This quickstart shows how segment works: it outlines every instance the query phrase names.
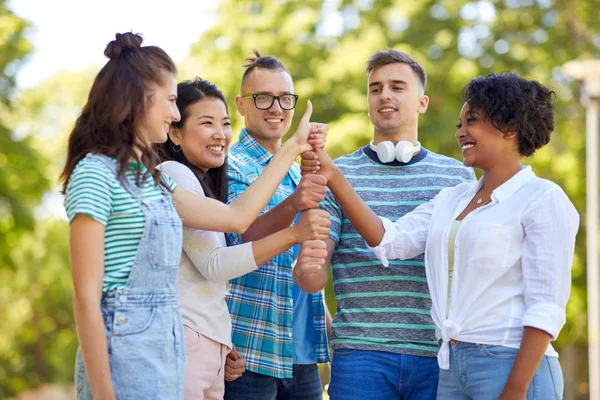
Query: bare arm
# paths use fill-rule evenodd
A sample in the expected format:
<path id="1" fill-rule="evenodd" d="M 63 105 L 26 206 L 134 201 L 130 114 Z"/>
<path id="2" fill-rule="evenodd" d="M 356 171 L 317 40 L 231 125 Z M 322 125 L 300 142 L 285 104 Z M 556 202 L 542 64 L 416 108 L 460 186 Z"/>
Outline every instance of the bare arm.
<path id="1" fill-rule="evenodd" d="M 306 210 L 317 208 L 324 197 L 326 190 L 326 178 L 320 175 L 312 174 L 303 176 L 298 186 L 291 195 L 282 202 L 265 214 L 257 218 L 251 226 L 242 236 L 242 241 L 245 242 L 258 240 L 281 230 L 289 226 L 293 221 L 297 214 Z"/>
<path id="2" fill-rule="evenodd" d="M 330 221 L 328 212 L 321 210 L 308 210 L 302 214 L 297 224 L 284 229 L 252 243 L 229 247 L 213 247 L 208 250 L 186 251 L 190 259 L 205 278 L 214 281 L 226 281 L 250 272 L 274 257 L 284 252 L 291 247 L 306 240 L 315 239 L 323 239 L 328 237 Z M 247 246 L 251 246 L 251 254 L 246 250 Z M 248 256 L 252 258 L 249 263 Z M 192 237 L 190 242 L 195 241 Z"/>
<path id="3" fill-rule="evenodd" d="M 102 283 L 104 271 L 104 237 L 105 227 L 99 222 L 84 214 L 78 214 L 73 220 L 70 227 L 70 252 L 72 276 L 74 289 L 74 312 L 78 335 L 86 370 L 94 399 L 116 399 L 111 379 L 105 330 L 100 304 L 102 292 Z"/>
<path id="4" fill-rule="evenodd" d="M 296 263 L 293 267 L 293 275 L 295 283 L 306 293 L 316 293 L 322 290 L 326 285 L 329 279 L 329 270 L 328 266 L 331 265 L 332 254 L 335 249 L 335 243 L 331 238 L 327 237 L 324 241 L 307 241 L 302 244 L 298 258 Z"/>
<path id="5" fill-rule="evenodd" d="M 176 189 L 173 193 L 176 209 L 185 226 L 198 229 L 225 232 L 242 233 L 246 231 L 273 195 L 295 158 L 302 152 L 310 149 L 314 146 L 323 145 L 323 136 L 317 135 L 309 141 L 309 120 L 313 109 L 309 101 L 307 109 L 294 136 L 287 141 L 274 156 L 268 166 L 255 182 L 231 204 L 227 205 L 216 200 L 199 196 L 180 188 Z"/>
<path id="6" fill-rule="evenodd" d="M 253 243 L 253 247 L 254 255 L 257 265 L 261 265 L 295 245 L 310 240 L 323 240 L 328 238 L 330 221 L 328 212 L 321 210 L 314 209 L 305 211 L 301 216 L 297 224 L 293 226 L 288 227 L 281 231 Z"/>
<path id="7" fill-rule="evenodd" d="M 342 173 L 333 163 L 330 157 L 324 150 L 320 148 L 316 150 L 319 166 L 314 159 L 312 152 L 302 153 L 302 169 L 303 173 L 310 173 L 311 169 L 326 177 L 328 186 L 342 208 L 344 213 L 349 219 L 356 230 L 371 247 L 375 247 L 380 244 L 385 232 L 383 224 L 377 216 L 360 197 L 353 189 Z"/>
<path id="8" fill-rule="evenodd" d="M 531 327 L 525 327 L 523 336 L 518 354 L 506 384 L 499 400 L 525 399 L 528 388 L 549 344 L 551 339 L 551 335 L 542 330 Z"/>

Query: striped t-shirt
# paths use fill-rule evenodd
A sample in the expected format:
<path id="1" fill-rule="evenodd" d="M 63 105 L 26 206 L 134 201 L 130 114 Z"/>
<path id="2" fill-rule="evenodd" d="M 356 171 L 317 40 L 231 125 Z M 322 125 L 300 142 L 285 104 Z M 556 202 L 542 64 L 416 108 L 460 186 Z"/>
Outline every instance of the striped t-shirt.
<path id="1" fill-rule="evenodd" d="M 77 214 L 86 214 L 105 225 L 105 235 L 103 293 L 125 286 L 136 257 L 138 247 L 144 230 L 145 220 L 138 200 L 123 187 L 109 167 L 99 159 L 92 157 L 84 157 L 76 166 L 68 182 L 65 203 L 66 213 L 71 223 Z M 154 200 L 160 199 L 163 195 L 160 189 L 154 185 L 153 179 L 149 174 L 142 184 L 142 199 Z M 176 183 L 163 173 L 163 177 L 171 189 L 175 189 Z M 127 170 L 126 178 L 135 185 L 135 177 L 133 171 Z M 132 168 L 137 169 L 137 163 L 131 163 Z M 115 164 L 117 160 L 110 158 Z"/>
<path id="2" fill-rule="evenodd" d="M 423 254 L 411 260 L 392 260 L 388 268 L 383 267 L 345 216 L 329 190 L 320 207 L 331 214 L 331 227 L 330 236 L 337 244 L 332 259 L 332 275 L 338 310 L 333 321 L 333 335 L 331 343 L 335 350 L 340 348 L 382 351 L 420 356 L 436 356 L 438 344 L 435 338 L 435 326 L 430 315 L 431 301 L 426 280 Z M 385 164 L 379 162 L 375 153 L 367 146 L 351 154 L 338 158 L 335 163 L 361 198 L 379 215 L 394 221 L 421 204 L 430 200 L 443 188 L 474 180 L 474 172 L 454 159 L 436 154 L 423 149 L 407 164 L 396 162 Z"/>

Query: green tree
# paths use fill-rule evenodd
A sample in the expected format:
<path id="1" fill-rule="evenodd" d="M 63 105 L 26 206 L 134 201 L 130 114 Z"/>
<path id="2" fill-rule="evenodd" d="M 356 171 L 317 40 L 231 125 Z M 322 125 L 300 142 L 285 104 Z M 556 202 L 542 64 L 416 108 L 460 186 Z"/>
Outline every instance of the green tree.
<path id="1" fill-rule="evenodd" d="M 511 70 L 525 77 L 543 82 L 556 92 L 556 129 L 551 143 L 528 160 L 539 176 L 550 178 L 563 187 L 584 218 L 585 166 L 584 122 L 575 84 L 562 73 L 561 65 L 572 58 L 600 56 L 600 30 L 595 12 L 600 6 L 600 1 L 542 0 L 470 1 L 428 0 L 408 2 L 397 0 L 352 0 L 299 2 L 256 0 L 239 1 L 222 0 L 219 7 L 221 22 L 203 35 L 193 47 L 191 56 L 195 70 L 182 70 L 182 78 L 197 74 L 214 82 L 226 93 L 230 105 L 239 91 L 243 61 L 252 48 L 277 57 L 284 62 L 294 78 L 301 101 L 296 117 L 301 115 L 303 100 L 312 99 L 314 106 L 313 120 L 330 124 L 327 151 L 333 156 L 339 156 L 367 143 L 373 131 L 367 116 L 365 62 L 374 51 L 391 47 L 406 51 L 419 61 L 428 73 L 428 93 L 431 99 L 429 109 L 420 121 L 420 141 L 429 149 L 461 159 L 454 135 L 456 122 L 463 102 L 462 87 L 474 76 Z M 584 348 L 587 342 L 585 275 L 585 226 L 581 227 L 577 241 L 571 298 L 567 310 L 567 322 L 556 347 L 572 344 Z M 335 302 L 329 286 L 327 296 L 331 311 L 335 311 Z M 231 109 L 235 127 L 241 127 L 240 117 Z M 585 371 L 576 372 L 585 380 Z"/>

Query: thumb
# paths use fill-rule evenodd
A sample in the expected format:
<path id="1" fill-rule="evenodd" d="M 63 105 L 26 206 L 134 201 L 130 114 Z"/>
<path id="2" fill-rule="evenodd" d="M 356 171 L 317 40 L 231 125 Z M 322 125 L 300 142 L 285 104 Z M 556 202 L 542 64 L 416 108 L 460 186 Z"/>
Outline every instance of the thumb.
<path id="1" fill-rule="evenodd" d="M 307 101 L 307 106 L 305 112 L 302 117 L 299 123 L 299 127 L 301 127 L 305 129 L 308 129 L 313 109 L 312 104 L 310 100 Z"/>

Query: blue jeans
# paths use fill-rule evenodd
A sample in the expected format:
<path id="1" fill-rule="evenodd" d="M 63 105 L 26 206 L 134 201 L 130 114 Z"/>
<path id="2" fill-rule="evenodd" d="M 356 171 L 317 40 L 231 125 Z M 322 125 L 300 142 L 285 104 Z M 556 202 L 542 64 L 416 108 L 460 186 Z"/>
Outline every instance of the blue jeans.
<path id="1" fill-rule="evenodd" d="M 240 378 L 225 384 L 225 393 L 224 400 L 322 400 L 322 388 L 317 364 L 295 364 L 293 367 L 293 378 L 277 378 L 262 374 L 255 373 L 251 371 L 245 371 Z"/>
<path id="2" fill-rule="evenodd" d="M 445 400 L 474 400 L 495 399 L 499 397 L 507 381 L 519 349 L 506 347 L 462 342 L 450 342 L 450 370 L 440 370 L 440 375 L 438 391 L 438 398 Z M 526 396 L 527 400 L 545 400 L 562 399 L 563 393 L 563 378 L 559 363 L 557 358 L 544 356 L 531 382 Z"/>
<path id="3" fill-rule="evenodd" d="M 438 383 L 438 371 L 437 358 L 416 356 L 386 352 L 346 349 L 334 350 L 331 368 L 331 382 L 329 386 L 328 393 L 332 400 L 350 400 L 354 399 L 385 400 L 401 399 L 406 400 L 435 400 Z"/>

